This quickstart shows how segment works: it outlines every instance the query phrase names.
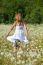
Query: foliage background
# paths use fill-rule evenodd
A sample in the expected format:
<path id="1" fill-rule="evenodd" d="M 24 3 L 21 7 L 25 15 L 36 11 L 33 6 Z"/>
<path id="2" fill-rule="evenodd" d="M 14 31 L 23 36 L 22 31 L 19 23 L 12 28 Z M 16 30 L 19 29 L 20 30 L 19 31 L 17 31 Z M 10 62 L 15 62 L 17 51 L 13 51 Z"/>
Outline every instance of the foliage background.
<path id="1" fill-rule="evenodd" d="M 27 21 L 29 23 L 40 23 L 38 24 L 43 23 L 43 0 L 0 0 L 0 23 L 7 23 L 5 24 L 10 23 L 12 22 L 16 11 L 22 11 L 24 15 L 24 18 L 23 19 Z"/>
<path id="2" fill-rule="evenodd" d="M 43 65 L 43 23 L 42 25 L 43 21 L 43 0 L 0 0 L 0 58 L 0 65 Z M 23 12 L 24 16 L 23 17 L 24 20 L 29 23 L 28 25 L 27 23 L 28 33 L 29 44 L 27 45 L 21 43 L 20 44 L 21 44 L 22 44 L 23 48 L 21 48 L 21 45 L 20 45 L 20 48 L 19 49 L 15 49 L 15 48 L 11 42 L 7 41 L 4 37 L 7 32 L 8 27 L 10 30 L 10 23 L 12 23 L 14 19 L 15 13 L 16 11 L 20 11 Z M 9 34 L 12 35 L 13 34 L 15 29 Z M 1 23 L 5 23 L 3 24 L 1 24 Z M 30 24 L 31 22 L 33 24 Z M 4 25 L 7 24 L 9 25 Z M 35 22 L 35 26 L 34 24 Z M 18 43 L 19 45 L 19 41 Z M 36 24 L 37 23 L 39 24 Z"/>

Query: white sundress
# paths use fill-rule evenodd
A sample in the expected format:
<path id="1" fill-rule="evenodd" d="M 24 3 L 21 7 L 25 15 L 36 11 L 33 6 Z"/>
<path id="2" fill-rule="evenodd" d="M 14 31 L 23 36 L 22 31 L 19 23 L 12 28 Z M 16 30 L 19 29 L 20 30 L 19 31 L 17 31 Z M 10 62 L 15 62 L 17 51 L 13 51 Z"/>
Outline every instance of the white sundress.
<path id="1" fill-rule="evenodd" d="M 7 40 L 14 43 L 17 41 L 15 40 L 20 40 L 21 42 L 28 43 L 30 41 L 28 41 L 26 36 L 24 34 L 24 30 L 23 25 L 19 26 L 21 25 L 16 25 L 15 33 L 11 36 L 9 36 L 8 35 Z"/>

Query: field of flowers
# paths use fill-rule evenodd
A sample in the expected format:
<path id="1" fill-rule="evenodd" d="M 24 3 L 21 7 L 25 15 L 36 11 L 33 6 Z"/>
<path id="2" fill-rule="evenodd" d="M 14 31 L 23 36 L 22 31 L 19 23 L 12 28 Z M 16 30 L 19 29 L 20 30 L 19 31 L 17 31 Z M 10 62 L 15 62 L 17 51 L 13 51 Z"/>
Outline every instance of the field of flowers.
<path id="1" fill-rule="evenodd" d="M 37 25 L 31 24 L 27 25 L 28 31 L 28 35 L 29 43 L 27 44 L 23 44 L 18 42 L 18 44 L 20 47 L 19 48 L 15 48 L 12 43 L 6 40 L 6 38 L 5 40 L 3 36 L 5 36 L 5 34 L 9 28 L 10 26 L 11 25 L 7 25 L 1 24 L 0 27 L 0 65 L 43 65 L 43 24 L 39 24 L 41 25 L 35 24 Z M 10 34 L 11 36 L 14 32 L 14 29 Z M 22 47 L 21 48 L 21 46 L 22 46 Z"/>

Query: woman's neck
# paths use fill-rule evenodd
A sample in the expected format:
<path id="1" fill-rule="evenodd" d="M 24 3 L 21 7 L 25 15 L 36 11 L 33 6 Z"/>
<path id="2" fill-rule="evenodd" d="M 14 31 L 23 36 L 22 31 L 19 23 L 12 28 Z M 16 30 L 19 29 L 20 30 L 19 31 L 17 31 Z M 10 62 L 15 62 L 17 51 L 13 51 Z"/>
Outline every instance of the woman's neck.
<path id="1" fill-rule="evenodd" d="M 23 21 L 16 21 L 18 25 L 23 25 Z"/>

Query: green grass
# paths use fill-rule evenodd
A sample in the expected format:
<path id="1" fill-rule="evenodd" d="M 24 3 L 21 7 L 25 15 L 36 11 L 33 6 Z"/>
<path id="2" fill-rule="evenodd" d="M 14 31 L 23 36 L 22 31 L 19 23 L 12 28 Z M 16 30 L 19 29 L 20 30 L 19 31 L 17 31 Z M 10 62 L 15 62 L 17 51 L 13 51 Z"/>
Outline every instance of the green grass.
<path id="1" fill-rule="evenodd" d="M 6 32 L 7 33 L 8 28 L 9 30 L 10 25 L 6 25 L 2 24 L 0 26 L 0 65 L 26 65 L 24 64 L 29 65 L 43 65 L 43 24 L 38 25 L 37 23 L 37 25 L 33 25 L 31 24 L 27 25 L 28 29 L 28 36 L 30 43 L 26 46 L 27 45 L 23 44 L 24 49 L 21 48 L 16 50 L 17 53 L 14 53 L 14 48 L 12 44 L 13 43 L 11 43 L 5 39 L 4 39 L 3 35 L 4 37 Z M 14 32 L 14 29 L 10 34 L 11 36 Z"/>

